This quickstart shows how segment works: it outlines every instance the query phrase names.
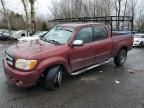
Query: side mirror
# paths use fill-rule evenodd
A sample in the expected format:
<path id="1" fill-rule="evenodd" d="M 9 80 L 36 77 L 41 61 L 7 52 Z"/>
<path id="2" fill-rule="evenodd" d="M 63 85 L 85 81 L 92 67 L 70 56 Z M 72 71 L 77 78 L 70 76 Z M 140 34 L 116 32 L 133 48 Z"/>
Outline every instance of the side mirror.
<path id="1" fill-rule="evenodd" d="M 83 44 L 84 44 L 82 40 L 75 40 L 74 42 L 73 40 L 72 46 L 83 46 Z"/>

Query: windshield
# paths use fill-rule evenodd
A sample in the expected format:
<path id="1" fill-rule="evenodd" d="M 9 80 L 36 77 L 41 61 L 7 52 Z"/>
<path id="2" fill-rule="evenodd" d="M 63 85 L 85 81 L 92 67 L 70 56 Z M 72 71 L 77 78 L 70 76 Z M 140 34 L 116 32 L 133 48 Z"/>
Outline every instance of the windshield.
<path id="1" fill-rule="evenodd" d="M 38 37 L 45 34 L 47 32 L 39 32 L 35 34 L 31 36 L 35 37 Z"/>
<path id="2" fill-rule="evenodd" d="M 66 44 L 70 37 L 74 31 L 74 28 L 70 27 L 58 26 L 56 26 L 52 28 L 42 39 L 42 40 L 55 44 Z"/>
<path id="3" fill-rule="evenodd" d="M 4 35 L 9 36 L 9 33 L 8 32 L 5 32 L 1 34 Z"/>
<path id="4" fill-rule="evenodd" d="M 36 37 L 37 37 L 41 35 L 41 33 L 37 33 L 31 36 Z"/>

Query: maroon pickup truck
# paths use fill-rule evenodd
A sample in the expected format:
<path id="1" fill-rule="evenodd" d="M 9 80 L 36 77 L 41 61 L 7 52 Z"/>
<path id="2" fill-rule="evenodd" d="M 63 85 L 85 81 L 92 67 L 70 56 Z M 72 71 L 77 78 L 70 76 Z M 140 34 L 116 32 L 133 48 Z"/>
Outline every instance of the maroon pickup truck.
<path id="1" fill-rule="evenodd" d="M 127 52 L 132 48 L 133 42 L 133 38 L 131 34 L 127 33 L 120 33 L 116 32 L 112 34 L 111 29 L 109 25 L 93 23 L 77 23 L 73 24 L 60 24 L 53 27 L 42 39 L 23 43 L 19 43 L 8 48 L 5 52 L 5 56 L 3 60 L 3 65 L 5 73 L 8 78 L 11 82 L 19 87 L 29 87 L 35 85 L 41 79 L 43 79 L 45 87 L 50 90 L 61 86 L 62 80 L 64 74 L 77 75 L 81 73 L 91 69 L 108 62 L 109 59 L 114 58 L 114 62 L 116 66 L 120 66 L 124 64 L 126 60 L 127 56 Z"/>

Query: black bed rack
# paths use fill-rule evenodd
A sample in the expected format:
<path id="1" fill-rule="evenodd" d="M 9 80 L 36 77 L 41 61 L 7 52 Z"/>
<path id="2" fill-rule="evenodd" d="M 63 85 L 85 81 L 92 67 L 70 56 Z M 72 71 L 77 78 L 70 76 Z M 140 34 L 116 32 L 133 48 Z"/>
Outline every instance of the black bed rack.
<path id="1" fill-rule="evenodd" d="M 131 16 L 105 16 L 103 17 L 86 17 L 72 18 L 58 19 L 49 20 L 49 22 L 61 23 L 76 22 L 80 22 L 84 23 L 91 22 L 104 22 L 105 24 L 109 24 L 111 27 L 113 31 L 113 22 L 117 22 L 115 23 L 122 22 L 129 22 L 131 26 L 131 31 L 133 31 L 133 17 Z"/>

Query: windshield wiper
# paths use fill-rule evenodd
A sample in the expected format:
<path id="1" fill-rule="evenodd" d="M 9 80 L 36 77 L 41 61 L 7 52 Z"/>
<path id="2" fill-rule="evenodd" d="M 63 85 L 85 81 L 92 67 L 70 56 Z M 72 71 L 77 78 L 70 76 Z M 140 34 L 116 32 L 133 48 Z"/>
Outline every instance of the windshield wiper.
<path id="1" fill-rule="evenodd" d="M 65 29 L 64 30 L 66 31 L 73 32 L 73 31 Z"/>
<path id="2" fill-rule="evenodd" d="M 47 40 L 47 42 L 54 43 L 54 44 L 63 45 L 61 43 L 55 40 Z"/>
<path id="3" fill-rule="evenodd" d="M 73 32 L 72 30 L 64 29 L 56 29 L 58 30 L 62 30 L 66 31 Z"/>

